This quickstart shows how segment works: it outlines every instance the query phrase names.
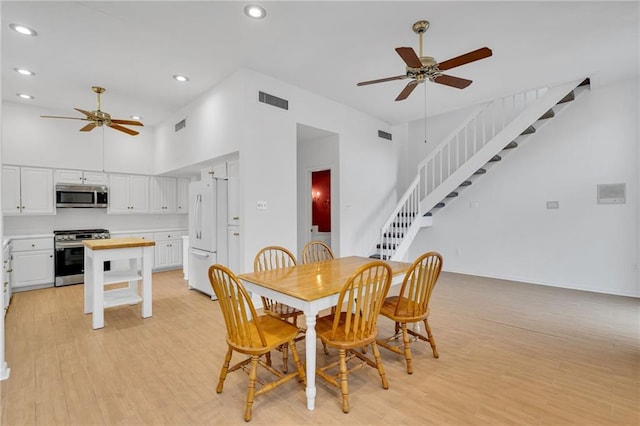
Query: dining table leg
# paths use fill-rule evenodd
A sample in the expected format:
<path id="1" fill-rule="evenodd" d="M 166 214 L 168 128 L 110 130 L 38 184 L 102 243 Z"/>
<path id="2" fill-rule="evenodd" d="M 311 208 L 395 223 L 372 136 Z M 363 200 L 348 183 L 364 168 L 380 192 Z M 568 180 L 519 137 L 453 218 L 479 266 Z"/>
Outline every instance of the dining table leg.
<path id="1" fill-rule="evenodd" d="M 316 358 L 316 330 L 315 330 L 317 311 L 313 312 L 305 312 L 306 326 L 305 340 L 306 356 L 306 386 L 307 406 L 308 410 L 314 410 L 315 406 L 316 389 L 315 382 Z"/>

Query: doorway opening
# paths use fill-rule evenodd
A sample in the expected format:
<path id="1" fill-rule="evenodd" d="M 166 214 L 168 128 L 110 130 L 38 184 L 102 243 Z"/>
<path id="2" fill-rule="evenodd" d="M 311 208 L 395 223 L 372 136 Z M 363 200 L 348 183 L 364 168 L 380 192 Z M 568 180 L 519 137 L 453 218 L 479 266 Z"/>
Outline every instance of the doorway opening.
<path id="1" fill-rule="evenodd" d="M 331 170 L 312 171 L 311 175 L 311 201 L 312 223 L 310 240 L 321 241 L 331 247 Z"/>

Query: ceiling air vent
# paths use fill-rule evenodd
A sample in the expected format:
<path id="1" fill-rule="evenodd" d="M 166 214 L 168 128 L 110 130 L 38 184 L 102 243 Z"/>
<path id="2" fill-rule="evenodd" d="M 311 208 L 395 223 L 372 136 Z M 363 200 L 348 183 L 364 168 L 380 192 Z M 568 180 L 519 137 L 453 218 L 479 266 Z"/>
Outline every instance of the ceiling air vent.
<path id="1" fill-rule="evenodd" d="M 178 122 L 174 125 L 174 131 L 177 132 L 180 130 L 181 130 L 186 127 L 186 118 Z"/>
<path id="2" fill-rule="evenodd" d="M 288 111 L 288 101 L 285 99 L 279 98 L 261 91 L 259 91 L 259 102 L 265 103 Z"/>
<path id="3" fill-rule="evenodd" d="M 381 130 L 378 130 L 378 136 L 381 138 L 386 139 L 391 141 L 392 139 L 392 134 Z"/>

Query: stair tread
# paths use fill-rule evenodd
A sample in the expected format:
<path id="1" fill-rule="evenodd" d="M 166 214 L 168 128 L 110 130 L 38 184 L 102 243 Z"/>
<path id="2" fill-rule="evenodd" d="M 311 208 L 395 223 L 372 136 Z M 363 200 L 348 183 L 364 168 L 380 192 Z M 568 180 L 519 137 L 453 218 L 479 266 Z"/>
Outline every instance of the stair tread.
<path id="1" fill-rule="evenodd" d="M 468 180 L 466 180 L 460 184 L 459 187 L 463 187 L 470 186 L 472 183 L 472 181 Z"/>
<path id="2" fill-rule="evenodd" d="M 573 90 L 570 92 L 557 103 L 558 104 L 569 102 L 574 100 L 575 98 L 575 94 Z"/>
<path id="3" fill-rule="evenodd" d="M 520 135 L 525 135 L 535 133 L 536 131 L 535 127 L 531 125 L 532 126 L 528 126 Z"/>
<path id="4" fill-rule="evenodd" d="M 518 146 L 517 142 L 513 141 L 512 141 L 503 148 L 503 150 L 517 148 Z"/>
<path id="5" fill-rule="evenodd" d="M 478 169 L 474 174 L 475 175 L 480 174 L 484 174 L 486 173 L 486 169 L 482 168 Z"/>

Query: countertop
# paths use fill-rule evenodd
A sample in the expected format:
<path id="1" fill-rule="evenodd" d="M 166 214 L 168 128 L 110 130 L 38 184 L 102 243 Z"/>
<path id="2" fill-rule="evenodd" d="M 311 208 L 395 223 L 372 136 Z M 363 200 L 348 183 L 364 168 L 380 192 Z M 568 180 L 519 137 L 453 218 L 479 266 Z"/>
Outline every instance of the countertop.
<path id="1" fill-rule="evenodd" d="M 107 239 L 85 240 L 83 242 L 84 246 L 93 250 L 101 250 L 125 248 L 129 248 L 149 246 L 155 246 L 155 241 L 148 240 L 141 238 L 127 237 L 129 238 L 113 238 Z"/>

